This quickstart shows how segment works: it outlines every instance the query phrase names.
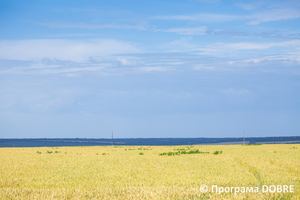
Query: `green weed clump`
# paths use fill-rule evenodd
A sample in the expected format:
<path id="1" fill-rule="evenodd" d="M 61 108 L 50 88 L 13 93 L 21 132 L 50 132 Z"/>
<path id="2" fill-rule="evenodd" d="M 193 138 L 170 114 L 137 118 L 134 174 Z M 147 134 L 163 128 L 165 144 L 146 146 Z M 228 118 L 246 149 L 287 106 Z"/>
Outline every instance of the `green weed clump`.
<path id="1" fill-rule="evenodd" d="M 144 153 L 140 152 L 139 155 L 144 155 Z"/>
<path id="2" fill-rule="evenodd" d="M 197 148 L 196 150 L 184 151 L 180 151 L 180 154 L 207 154 L 210 152 L 205 152 L 199 151 Z"/>
<path id="3" fill-rule="evenodd" d="M 54 152 L 47 150 L 46 154 L 47 153 L 48 154 L 52 154 Z"/>
<path id="4" fill-rule="evenodd" d="M 176 152 L 166 152 L 158 154 L 161 156 L 165 155 L 169 156 L 180 155 L 180 153 Z"/>
<path id="5" fill-rule="evenodd" d="M 222 154 L 222 151 L 216 151 L 212 154 L 219 155 L 217 154 Z"/>
<path id="6" fill-rule="evenodd" d="M 173 149 L 179 151 L 183 151 L 187 149 L 184 148 L 180 148 L 182 149 Z M 188 149 L 189 149 L 189 148 L 188 147 Z"/>
<path id="7" fill-rule="evenodd" d="M 209 152 L 204 152 L 197 150 L 199 149 L 187 151 L 184 149 L 185 150 L 174 152 L 170 152 L 160 153 L 159 155 L 161 156 L 166 155 L 171 156 L 183 154 L 209 154 Z"/>
<path id="8" fill-rule="evenodd" d="M 41 152 L 39 151 L 36 152 L 39 154 L 41 154 Z"/>
<path id="9" fill-rule="evenodd" d="M 138 150 L 151 150 L 153 149 L 143 148 L 138 148 Z"/>

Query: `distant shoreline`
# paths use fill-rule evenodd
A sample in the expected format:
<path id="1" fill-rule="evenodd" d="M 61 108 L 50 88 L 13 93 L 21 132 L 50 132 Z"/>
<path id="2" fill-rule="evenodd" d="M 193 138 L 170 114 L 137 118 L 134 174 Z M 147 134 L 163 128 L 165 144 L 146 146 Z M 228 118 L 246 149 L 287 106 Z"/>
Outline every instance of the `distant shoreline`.
<path id="1" fill-rule="evenodd" d="M 243 145 L 243 138 L 237 138 L 231 137 L 233 138 L 114 138 L 113 143 L 114 146 L 162 146 L 185 145 Z M 103 138 L 99 139 L 91 138 L 26 138 L 21 139 L 0 139 L 0 147 L 43 147 L 72 146 L 111 146 L 112 142 L 111 139 Z M 245 137 L 245 144 L 300 144 L 300 136 L 284 136 L 280 137 Z"/>

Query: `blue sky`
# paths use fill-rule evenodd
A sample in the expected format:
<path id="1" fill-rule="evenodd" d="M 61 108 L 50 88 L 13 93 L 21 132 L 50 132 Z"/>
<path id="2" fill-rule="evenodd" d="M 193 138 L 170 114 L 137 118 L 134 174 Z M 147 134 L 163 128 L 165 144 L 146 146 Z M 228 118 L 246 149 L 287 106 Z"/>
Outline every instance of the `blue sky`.
<path id="1" fill-rule="evenodd" d="M 0 138 L 33 138 L 58 137 L 109 138 L 113 129 L 115 137 L 123 138 L 142 137 L 241 137 L 244 130 L 247 137 L 272 136 L 297 136 L 300 132 L 300 1 L 230 1 L 214 0 L 116 1 L 80 0 L 64 1 L 12 0 L 6 1 L 0 0 Z"/>

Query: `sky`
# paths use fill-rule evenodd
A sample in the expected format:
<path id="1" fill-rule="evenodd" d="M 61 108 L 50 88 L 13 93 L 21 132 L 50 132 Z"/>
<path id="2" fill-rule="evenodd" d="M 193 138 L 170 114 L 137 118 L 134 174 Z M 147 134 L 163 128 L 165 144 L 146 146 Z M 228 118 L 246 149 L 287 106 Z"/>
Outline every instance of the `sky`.
<path id="1" fill-rule="evenodd" d="M 288 136 L 300 136 L 300 1 L 287 0 L 283 1 L 273 0 L 248 1 L 216 0 L 154 0 L 150 1 L 132 0 L 125 1 L 115 0 L 47 0 L 0 0 L 0 138 L 110 138 L 112 130 L 115 138 L 242 137 L 244 130 L 247 137 Z"/>

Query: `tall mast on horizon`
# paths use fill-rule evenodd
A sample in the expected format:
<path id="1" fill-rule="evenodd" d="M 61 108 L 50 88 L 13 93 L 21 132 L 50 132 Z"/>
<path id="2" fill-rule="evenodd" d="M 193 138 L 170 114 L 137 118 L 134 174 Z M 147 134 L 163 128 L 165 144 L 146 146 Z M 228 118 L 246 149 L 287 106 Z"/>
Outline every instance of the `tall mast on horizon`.
<path id="1" fill-rule="evenodd" d="M 112 147 L 113 145 L 113 130 L 112 132 Z"/>

